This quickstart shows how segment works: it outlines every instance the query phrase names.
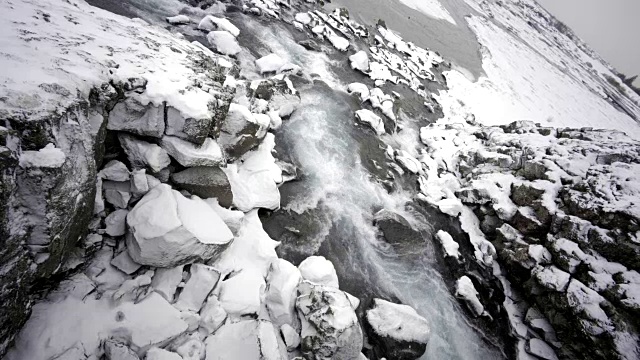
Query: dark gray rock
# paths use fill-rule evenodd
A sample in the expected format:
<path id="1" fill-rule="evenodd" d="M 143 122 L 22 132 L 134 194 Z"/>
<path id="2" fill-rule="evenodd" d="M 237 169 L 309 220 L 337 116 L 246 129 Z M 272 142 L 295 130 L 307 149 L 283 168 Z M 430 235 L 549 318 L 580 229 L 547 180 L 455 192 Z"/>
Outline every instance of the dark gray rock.
<path id="1" fill-rule="evenodd" d="M 185 118 L 179 111 L 172 107 L 166 107 L 166 115 L 167 125 L 165 131 L 166 135 L 175 136 L 193 143 L 197 145 L 202 145 L 205 140 L 209 135 L 212 129 L 214 119 L 207 117 L 198 119 L 192 118 Z"/>
<path id="2" fill-rule="evenodd" d="M 398 214 L 389 210 L 383 209 L 374 215 L 374 223 L 381 231 L 387 242 L 391 244 L 401 244 L 414 242 L 422 240 L 420 233 L 414 230 L 405 218 Z"/>
<path id="3" fill-rule="evenodd" d="M 511 187 L 511 200 L 519 206 L 531 206 L 534 201 L 540 200 L 543 194 L 544 194 L 544 190 L 537 188 L 530 184 L 513 184 Z"/>
<path id="4" fill-rule="evenodd" d="M 233 200 L 233 196 L 228 178 L 224 172 L 219 167 L 193 167 L 171 175 L 171 179 L 176 186 L 202 198 L 217 198 L 221 206 L 226 207 L 231 207 Z"/>

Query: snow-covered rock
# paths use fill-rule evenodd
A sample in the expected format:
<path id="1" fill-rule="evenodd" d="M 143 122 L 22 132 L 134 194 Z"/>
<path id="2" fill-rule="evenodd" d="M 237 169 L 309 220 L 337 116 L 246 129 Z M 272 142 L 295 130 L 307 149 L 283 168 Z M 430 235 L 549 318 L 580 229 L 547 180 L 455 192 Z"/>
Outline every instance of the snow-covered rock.
<path id="1" fill-rule="evenodd" d="M 303 279 L 312 283 L 319 285 L 323 285 L 338 288 L 339 286 L 338 277 L 335 268 L 331 262 L 322 256 L 310 256 L 300 263 L 298 268 Z"/>
<path id="2" fill-rule="evenodd" d="M 98 176 L 105 180 L 122 182 L 130 179 L 130 173 L 125 164 L 117 160 L 112 160 L 108 162 L 98 174 Z"/>
<path id="3" fill-rule="evenodd" d="M 176 353 L 165 350 L 165 349 L 155 347 L 148 350 L 146 354 L 145 360 L 183 360 L 183 357 Z"/>
<path id="4" fill-rule="evenodd" d="M 297 286 L 303 280 L 299 270 L 294 265 L 283 259 L 274 259 L 270 265 L 268 274 L 266 280 L 265 303 L 271 319 L 276 325 L 281 326 L 285 324 L 292 326 L 297 326 L 297 315 L 295 309 L 295 302 L 297 295 Z"/>
<path id="5" fill-rule="evenodd" d="M 206 360 L 247 359 L 280 360 L 287 359 L 286 350 L 279 339 L 278 332 L 270 322 L 262 320 L 243 320 L 238 322 L 225 324 L 206 340 Z"/>
<path id="6" fill-rule="evenodd" d="M 302 340 L 301 350 L 305 356 L 316 359 L 332 358 L 337 359 L 353 359 L 358 358 L 363 346 L 363 334 L 356 315 L 346 294 L 335 287 L 318 285 L 305 281 L 298 286 L 298 297 L 296 301 L 296 307 L 299 313 L 302 324 L 301 336 Z"/>
<path id="7" fill-rule="evenodd" d="M 164 107 L 151 104 L 147 105 L 143 105 L 139 99 L 139 97 L 132 94 L 123 101 L 118 102 L 109 114 L 109 119 L 107 123 L 107 129 L 111 130 L 124 131 L 137 135 L 159 138 L 163 135 L 165 129 L 164 114 Z"/>
<path id="8" fill-rule="evenodd" d="M 187 167 L 204 166 L 216 166 L 224 163 L 224 158 L 220 147 L 214 139 L 206 138 L 202 145 L 198 146 L 192 143 L 176 137 L 166 136 L 161 139 L 161 147 L 174 159 L 183 166 Z"/>
<path id="9" fill-rule="evenodd" d="M 257 316 L 260 313 L 266 285 L 265 280 L 259 272 L 248 269 L 241 271 L 228 279 L 222 281 L 220 291 L 219 298 L 221 306 L 231 317 L 238 318 L 242 316 L 249 315 Z"/>
<path id="10" fill-rule="evenodd" d="M 286 61 L 276 54 L 273 53 L 256 60 L 255 62 L 258 69 L 261 74 L 267 73 L 271 73 L 276 72 L 286 64 Z"/>
<path id="11" fill-rule="evenodd" d="M 226 31 L 211 31 L 207 36 L 208 42 L 219 52 L 225 55 L 236 55 L 241 52 L 241 48 L 234 36 L 230 33 Z"/>
<path id="12" fill-rule="evenodd" d="M 416 359 L 421 357 L 425 353 L 431 330 L 428 321 L 417 313 L 414 309 L 406 305 L 392 303 L 381 299 L 374 299 L 372 308 L 366 311 L 366 318 L 368 323 L 372 330 L 371 336 L 376 339 L 375 344 L 380 348 L 382 355 L 390 359 Z"/>
<path id="13" fill-rule="evenodd" d="M 129 211 L 124 209 L 119 209 L 109 214 L 106 218 L 105 221 L 106 228 L 105 231 L 107 235 L 115 237 L 124 235 L 126 231 L 126 217 Z"/>
<path id="14" fill-rule="evenodd" d="M 200 118 L 186 117 L 176 109 L 172 107 L 167 107 L 165 112 L 166 122 L 165 135 L 174 136 L 188 141 L 201 146 L 211 132 L 214 120 L 213 118 L 207 116 Z"/>
<path id="15" fill-rule="evenodd" d="M 440 230 L 436 233 L 436 237 L 440 243 L 446 256 L 452 257 L 459 260 L 460 255 L 459 248 L 459 244 L 454 240 L 450 234 L 442 230 Z"/>
<path id="16" fill-rule="evenodd" d="M 221 305 L 216 295 L 211 295 L 207 300 L 200 312 L 200 327 L 205 331 L 207 335 L 214 332 L 220 328 L 227 318 L 228 314 Z"/>
<path id="17" fill-rule="evenodd" d="M 475 316 L 481 316 L 484 312 L 484 307 L 478 298 L 478 293 L 470 278 L 466 276 L 463 276 L 456 281 L 456 297 L 464 301 L 468 308 Z"/>
<path id="18" fill-rule="evenodd" d="M 119 270 L 123 272 L 128 275 L 132 274 L 141 268 L 141 265 L 133 261 L 129 255 L 127 251 L 123 251 L 115 257 L 110 263 Z"/>
<path id="19" fill-rule="evenodd" d="M 172 267 L 196 260 L 208 260 L 219 254 L 233 238 L 233 234 L 219 217 L 205 202 L 198 198 L 188 199 L 164 183 L 153 188 L 136 204 L 127 217 L 127 223 L 129 230 L 127 237 L 127 248 L 133 260 L 141 264 L 159 267 Z"/>
<path id="20" fill-rule="evenodd" d="M 198 29 L 206 31 L 221 30 L 225 31 L 231 34 L 235 37 L 239 36 L 240 30 L 227 19 L 223 18 L 216 17 L 212 15 L 208 15 L 202 19 L 198 25 Z"/>
<path id="21" fill-rule="evenodd" d="M 245 106 L 238 104 L 232 103 L 229 108 L 226 118 L 221 126 L 218 142 L 228 156 L 233 159 L 238 158 L 259 145 L 266 135 L 271 121 L 268 116 L 256 116 Z"/>
<path id="22" fill-rule="evenodd" d="M 298 333 L 293 327 L 288 324 L 285 324 L 280 327 L 280 332 L 288 351 L 292 351 L 296 349 L 300 344 L 301 339 Z"/>
<path id="23" fill-rule="evenodd" d="M 118 137 L 120 144 L 125 152 L 129 161 L 133 168 L 148 168 L 154 172 L 158 172 L 170 164 L 170 160 L 166 151 L 157 145 L 140 140 L 130 135 L 120 133 Z"/>
<path id="24" fill-rule="evenodd" d="M 192 264 L 190 270 L 190 277 L 183 288 L 175 305 L 178 309 L 190 311 L 199 312 L 204 302 L 217 283 L 220 277 L 220 273 L 212 267 L 201 264 Z"/>
<path id="25" fill-rule="evenodd" d="M 160 268 L 156 270 L 152 279 L 151 287 L 168 301 L 172 303 L 179 284 L 183 281 L 183 266 L 180 265 L 172 268 Z"/>
<path id="26" fill-rule="evenodd" d="M 370 126 L 374 130 L 377 135 L 381 135 L 385 134 L 385 130 L 384 123 L 381 118 L 371 111 L 367 109 L 362 109 L 355 112 L 356 118 L 361 122 Z"/>

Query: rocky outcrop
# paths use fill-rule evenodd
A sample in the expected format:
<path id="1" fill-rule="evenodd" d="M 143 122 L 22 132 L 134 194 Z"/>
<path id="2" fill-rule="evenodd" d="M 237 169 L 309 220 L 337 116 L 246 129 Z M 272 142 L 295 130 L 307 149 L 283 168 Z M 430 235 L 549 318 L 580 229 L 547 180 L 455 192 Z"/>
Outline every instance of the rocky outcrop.
<path id="1" fill-rule="evenodd" d="M 3 65 L 14 69 L 0 75 L 3 84 L 0 88 L 0 172 L 0 223 L 2 282 L 0 320 L 5 325 L 0 332 L 0 354 L 4 351 L 28 316 L 35 300 L 35 288 L 44 289 L 51 278 L 70 268 L 64 264 L 70 259 L 75 265 L 85 250 L 83 241 L 93 223 L 94 206 L 102 214 L 104 203 L 94 204 L 104 190 L 109 203 L 125 209 L 132 196 L 131 187 L 114 179 L 96 180 L 97 170 L 103 163 L 106 131 L 119 131 L 122 138 L 133 139 L 129 144 L 145 140 L 148 148 L 158 145 L 147 142 L 165 135 L 165 118 L 169 117 L 169 132 L 195 142 L 204 140 L 202 134 L 210 133 L 214 124 L 224 118 L 231 97 L 221 84 L 228 69 L 216 64 L 215 55 L 203 47 L 179 39 L 167 32 L 93 8 L 84 3 L 45 1 L 25 1 L 16 4 L 3 3 L 0 7 L 4 14 L 0 24 L 11 53 L 3 59 Z M 131 164 L 157 172 L 169 164 L 139 146 L 131 147 Z M 116 236 L 120 233 L 111 216 L 107 236 Z M 198 98 L 197 104 L 188 99 Z"/>
<path id="2" fill-rule="evenodd" d="M 456 164 L 452 170 L 461 188 L 454 193 L 473 213 L 459 217 L 464 222 L 475 221 L 479 234 L 465 228 L 472 238 L 482 236 L 491 241 L 497 258 L 505 271 L 501 272 L 524 297 L 528 303 L 524 304 L 519 295 L 504 293 L 508 296 L 505 306 L 516 314 L 511 319 L 513 335 L 522 340 L 521 350 L 542 358 L 575 357 L 594 359 L 640 357 L 638 322 L 636 318 L 639 300 L 631 288 L 638 287 L 638 226 L 640 222 L 638 176 L 640 172 L 640 144 L 616 131 L 585 129 L 549 129 L 530 122 L 519 121 L 502 127 L 483 127 L 471 122 L 447 126 L 433 125 L 422 129 L 420 137 L 429 150 L 422 162 L 426 164 L 443 163 Z M 440 157 L 440 141 L 458 144 L 454 157 Z M 487 255 L 494 256 L 478 247 L 487 240 L 478 238 L 476 247 L 485 255 L 475 260 L 486 261 Z M 531 334 L 519 331 L 517 326 L 529 326 Z M 432 178 L 423 180 L 425 185 L 435 183 Z M 429 201 L 436 203 L 440 199 L 429 197 Z"/>

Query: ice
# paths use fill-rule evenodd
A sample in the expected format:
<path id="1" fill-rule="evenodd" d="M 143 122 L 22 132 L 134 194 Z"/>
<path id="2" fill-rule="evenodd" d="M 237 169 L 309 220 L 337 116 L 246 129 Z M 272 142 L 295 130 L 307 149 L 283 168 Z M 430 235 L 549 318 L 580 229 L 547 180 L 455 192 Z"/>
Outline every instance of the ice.
<path id="1" fill-rule="evenodd" d="M 381 118 L 371 111 L 366 109 L 360 109 L 362 110 L 357 110 L 355 114 L 357 119 L 361 122 L 367 124 L 374 130 L 377 135 L 381 135 L 385 134 L 384 124 Z"/>
<path id="2" fill-rule="evenodd" d="M 459 244 L 454 240 L 450 234 L 440 229 L 436 234 L 437 238 L 441 244 L 445 253 L 445 256 L 449 256 L 454 258 L 459 259 L 460 255 L 459 250 Z"/>
<path id="3" fill-rule="evenodd" d="M 202 19 L 198 25 L 198 29 L 208 31 L 218 30 L 225 31 L 231 34 L 235 37 L 239 36 L 240 30 L 227 19 L 223 18 L 216 17 L 212 15 L 208 15 Z"/>
<path id="4" fill-rule="evenodd" d="M 315 284 L 329 286 L 338 288 L 339 286 L 338 278 L 333 263 L 322 256 L 310 256 L 300 263 L 298 267 L 301 275 L 303 279 Z"/>
<path id="5" fill-rule="evenodd" d="M 405 305 L 392 303 L 381 299 L 374 299 L 374 303 L 372 309 L 366 311 L 366 318 L 376 334 L 385 337 L 389 337 L 396 340 L 426 344 L 430 337 L 430 329 L 428 321 L 417 313 L 412 307 Z"/>
<path id="6" fill-rule="evenodd" d="M 55 147 L 55 145 L 50 143 L 43 148 L 37 151 L 24 151 L 20 156 L 19 161 L 20 167 L 25 168 L 35 167 L 44 168 L 59 168 L 64 165 L 66 158 L 64 152 L 60 149 Z"/>
<path id="7" fill-rule="evenodd" d="M 225 55 L 236 55 L 241 52 L 241 48 L 234 36 L 230 33 L 226 31 L 211 31 L 207 36 L 208 42 L 219 52 Z"/>
<path id="8" fill-rule="evenodd" d="M 466 276 L 463 276 L 456 281 L 456 297 L 464 300 L 467 306 L 475 316 L 481 316 L 484 312 L 484 307 L 481 303 L 477 296 L 478 293 L 473 284 L 470 278 Z"/>
<path id="9" fill-rule="evenodd" d="M 225 161 L 220 147 L 214 139 L 207 138 L 201 146 L 197 146 L 192 143 L 173 136 L 166 136 L 162 138 L 161 145 L 164 150 L 179 163 L 183 166 L 187 167 L 202 166 L 216 166 L 221 164 Z"/>

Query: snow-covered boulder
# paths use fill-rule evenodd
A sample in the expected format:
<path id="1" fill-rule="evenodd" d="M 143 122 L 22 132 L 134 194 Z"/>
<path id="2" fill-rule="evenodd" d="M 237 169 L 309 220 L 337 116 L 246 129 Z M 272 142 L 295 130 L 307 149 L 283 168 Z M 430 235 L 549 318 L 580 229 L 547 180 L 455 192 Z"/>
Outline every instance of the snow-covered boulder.
<path id="1" fill-rule="evenodd" d="M 262 302 L 266 285 L 264 279 L 260 273 L 251 269 L 241 271 L 221 283 L 219 298 L 222 307 L 230 317 L 239 318 L 242 316 L 256 316 L 261 312 L 262 306 Z"/>
<path id="2" fill-rule="evenodd" d="M 206 31 L 221 30 L 225 31 L 231 34 L 235 37 L 239 36 L 240 30 L 227 19 L 225 18 L 221 18 L 210 15 L 208 15 L 202 19 L 198 25 L 198 29 Z"/>
<path id="3" fill-rule="evenodd" d="M 296 301 L 296 305 L 302 324 L 301 336 L 302 340 L 301 350 L 307 359 L 358 359 L 363 345 L 363 334 L 356 315 L 346 294 L 335 287 L 318 285 L 305 281 L 298 286 L 298 297 Z"/>
<path id="4" fill-rule="evenodd" d="M 203 329 L 205 334 L 210 334 L 218 330 L 226 320 L 228 315 L 220 303 L 216 295 L 210 295 L 200 312 L 200 328 Z"/>
<path id="5" fill-rule="evenodd" d="M 159 267 L 173 267 L 193 261 L 203 261 L 211 259 L 220 253 L 233 238 L 233 234 L 219 217 L 205 202 L 198 198 L 188 199 L 178 192 L 173 190 L 167 184 L 161 184 L 149 191 L 136 205 L 127 216 L 127 223 L 129 230 L 127 237 L 127 248 L 133 260 L 141 264 Z"/>
<path id="6" fill-rule="evenodd" d="M 412 307 L 405 305 L 392 303 L 381 299 L 374 299 L 371 309 L 366 311 L 366 317 L 368 325 L 371 329 L 370 336 L 375 339 L 374 344 L 380 350 L 380 354 L 389 359 L 401 359 L 412 360 L 420 358 L 424 353 L 430 337 L 430 331 L 429 322 L 415 311 Z"/>
<path id="7" fill-rule="evenodd" d="M 333 263 L 322 256 L 310 256 L 300 263 L 298 268 L 303 279 L 315 284 L 328 286 L 338 288 L 339 286 L 338 277 Z"/>
<path id="8" fill-rule="evenodd" d="M 286 348 L 279 338 L 278 332 L 272 323 L 262 320 L 243 320 L 238 322 L 225 324 L 206 340 L 206 360 L 249 359 L 274 360 L 280 360 L 287 359 Z"/>
<path id="9" fill-rule="evenodd" d="M 360 51 L 355 54 L 350 56 L 349 58 L 351 65 L 352 69 L 358 70 L 366 74 L 369 70 L 369 59 L 367 54 L 366 51 Z"/>
<path id="10" fill-rule="evenodd" d="M 381 118 L 371 111 L 367 109 L 362 109 L 355 112 L 356 119 L 360 122 L 368 125 L 372 128 L 377 135 L 384 135 L 385 131 L 384 123 Z"/>
<path id="11" fill-rule="evenodd" d="M 261 74 L 268 73 L 274 73 L 281 69 L 286 63 L 286 61 L 276 54 L 273 53 L 256 60 L 255 62 L 258 69 Z"/>
<path id="12" fill-rule="evenodd" d="M 152 279 L 151 287 L 169 302 L 173 302 L 175 294 L 179 285 L 183 279 L 183 266 L 180 265 L 172 268 L 160 268 L 156 270 Z"/>
<path id="13" fill-rule="evenodd" d="M 241 52 L 241 48 L 236 39 L 233 35 L 226 31 L 212 31 L 207 35 L 207 39 L 211 46 L 212 46 L 220 53 L 226 55 L 236 55 Z"/>
<path id="14" fill-rule="evenodd" d="M 112 160 L 108 162 L 98 174 L 99 177 L 105 180 L 122 182 L 130 179 L 130 173 L 125 164 L 117 160 Z"/>
<path id="15" fill-rule="evenodd" d="M 105 221 L 106 228 L 105 231 L 107 235 L 115 237 L 124 235 L 126 231 L 126 217 L 129 211 L 124 209 L 119 209 L 109 214 L 106 218 Z"/>
<path id="16" fill-rule="evenodd" d="M 459 245 L 452 237 L 450 234 L 443 230 L 439 230 L 436 234 L 436 238 L 441 245 L 444 253 L 446 257 L 451 257 L 456 259 L 460 259 Z"/>
<path id="17" fill-rule="evenodd" d="M 297 315 L 295 309 L 295 302 L 297 295 L 297 286 L 302 280 L 299 269 L 284 259 L 274 259 L 270 266 L 266 280 L 265 303 L 271 319 L 278 326 L 286 325 L 297 327 Z"/>
<path id="18" fill-rule="evenodd" d="M 233 195 L 229 181 L 225 172 L 218 167 L 206 167 L 201 166 L 197 167 L 193 167 L 171 175 L 171 179 L 178 188 L 186 190 L 192 194 L 204 199 L 212 198 L 216 198 L 221 206 L 230 207 L 233 201 Z"/>
<path id="19" fill-rule="evenodd" d="M 224 158 L 220 146 L 212 138 L 206 138 L 202 145 L 198 146 L 188 141 L 176 137 L 166 136 L 161 139 L 161 147 L 174 159 L 183 166 L 187 167 L 204 166 L 218 166 L 224 162 Z"/>
<path id="20" fill-rule="evenodd" d="M 456 290 L 455 295 L 466 304 L 467 308 L 476 316 L 481 316 L 484 312 L 484 307 L 480 301 L 478 297 L 478 293 L 470 278 L 466 276 L 463 276 L 456 281 Z"/>
<path id="21" fill-rule="evenodd" d="M 158 106 L 151 104 L 143 104 L 138 97 L 130 94 L 126 99 L 116 104 L 109 114 L 109 118 L 107 124 L 107 130 L 125 131 L 136 135 L 160 138 L 163 134 L 165 129 L 164 112 L 164 106 Z"/>
<path id="22" fill-rule="evenodd" d="M 118 136 L 119 141 L 130 163 L 133 168 L 148 168 L 154 172 L 158 172 L 170 164 L 170 160 L 167 152 L 158 145 L 146 142 L 138 139 L 133 136 L 121 133 Z"/>

